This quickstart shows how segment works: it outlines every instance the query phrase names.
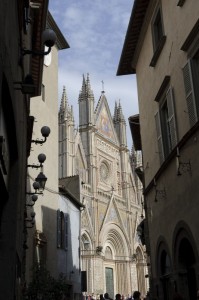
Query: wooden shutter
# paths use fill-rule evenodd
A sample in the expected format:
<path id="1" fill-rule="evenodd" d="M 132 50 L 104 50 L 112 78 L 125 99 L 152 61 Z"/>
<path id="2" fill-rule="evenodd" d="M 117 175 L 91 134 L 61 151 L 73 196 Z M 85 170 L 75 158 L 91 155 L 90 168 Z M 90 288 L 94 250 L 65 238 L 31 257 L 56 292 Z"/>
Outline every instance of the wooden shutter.
<path id="1" fill-rule="evenodd" d="M 187 104 L 188 111 L 190 123 L 191 127 L 192 126 L 197 122 L 197 113 L 195 101 L 195 97 L 194 92 L 192 75 L 191 68 L 191 64 L 190 59 L 184 67 L 183 70 L 184 83 L 185 93 Z"/>
<path id="2" fill-rule="evenodd" d="M 155 115 L 156 130 L 157 134 L 158 149 L 160 161 L 162 163 L 164 160 L 164 153 L 163 146 L 162 137 L 161 126 L 160 119 L 159 110 Z"/>
<path id="3" fill-rule="evenodd" d="M 60 248 L 61 246 L 61 214 L 60 210 L 57 210 L 57 247 Z"/>
<path id="4" fill-rule="evenodd" d="M 173 91 L 171 87 L 170 87 L 167 92 L 166 95 L 167 102 L 168 114 L 168 122 L 170 134 L 171 150 L 176 146 L 177 142 L 177 132 L 176 127 L 175 110 L 174 104 Z"/>
<path id="5" fill-rule="evenodd" d="M 68 250 L 68 215 L 66 214 L 64 214 L 64 249 L 67 250 Z"/>

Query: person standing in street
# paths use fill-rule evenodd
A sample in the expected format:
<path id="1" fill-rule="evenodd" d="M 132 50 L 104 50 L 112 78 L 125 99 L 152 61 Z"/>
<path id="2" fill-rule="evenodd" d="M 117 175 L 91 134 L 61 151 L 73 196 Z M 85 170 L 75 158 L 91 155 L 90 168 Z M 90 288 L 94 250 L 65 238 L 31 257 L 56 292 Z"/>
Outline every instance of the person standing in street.
<path id="1" fill-rule="evenodd" d="M 136 300 L 141 300 L 140 295 L 142 294 L 138 291 L 135 291 L 133 294 L 133 299 Z"/>

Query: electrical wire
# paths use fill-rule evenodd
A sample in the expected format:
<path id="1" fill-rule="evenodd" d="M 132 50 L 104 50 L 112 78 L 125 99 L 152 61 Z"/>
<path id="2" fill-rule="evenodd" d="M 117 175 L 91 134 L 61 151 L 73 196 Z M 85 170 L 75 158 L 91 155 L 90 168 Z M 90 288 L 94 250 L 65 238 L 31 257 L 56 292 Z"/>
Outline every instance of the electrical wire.
<path id="1" fill-rule="evenodd" d="M 139 188 L 135 185 L 130 185 L 132 186 L 124 187 L 119 189 L 115 189 L 113 188 L 109 190 L 102 190 L 103 193 L 117 191 L 119 192 L 120 191 L 132 188 L 139 190 L 140 190 L 144 189 L 142 188 L 143 187 Z M 49 191 L 51 193 L 59 195 L 65 195 L 64 193 L 58 192 L 54 190 L 47 187 L 45 187 L 45 190 Z M 28 177 L 32 179 L 34 182 L 34 178 L 29 174 L 28 173 Z M 99 190 L 98 192 L 92 192 L 92 194 L 99 194 Z M 92 197 L 94 196 L 89 196 Z"/>

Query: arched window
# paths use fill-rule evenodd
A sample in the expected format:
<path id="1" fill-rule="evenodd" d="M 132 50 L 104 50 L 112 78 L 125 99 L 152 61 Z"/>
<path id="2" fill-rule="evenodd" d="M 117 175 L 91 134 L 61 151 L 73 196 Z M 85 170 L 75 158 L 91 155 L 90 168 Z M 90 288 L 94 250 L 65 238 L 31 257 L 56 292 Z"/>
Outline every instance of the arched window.
<path id="1" fill-rule="evenodd" d="M 171 269 L 170 260 L 168 255 L 164 249 L 161 254 L 160 260 L 161 276 L 165 276 L 170 274 L 171 273 Z"/>
<path id="2" fill-rule="evenodd" d="M 111 248 L 107 246 L 105 252 L 105 258 L 108 259 L 113 259 L 113 256 Z"/>
<path id="3" fill-rule="evenodd" d="M 168 300 L 172 297 L 171 296 L 170 279 L 172 271 L 171 268 L 171 263 L 170 258 L 167 252 L 163 247 L 165 246 L 163 244 L 162 246 L 162 250 L 160 251 L 159 262 L 159 274 L 161 282 L 161 290 L 160 292 L 157 285 L 157 292 L 158 290 L 157 297 L 159 292 L 163 294 L 164 300 Z"/>
<path id="4" fill-rule="evenodd" d="M 84 234 L 82 237 L 83 249 L 81 250 L 90 250 L 91 248 L 90 242 L 87 236 Z"/>

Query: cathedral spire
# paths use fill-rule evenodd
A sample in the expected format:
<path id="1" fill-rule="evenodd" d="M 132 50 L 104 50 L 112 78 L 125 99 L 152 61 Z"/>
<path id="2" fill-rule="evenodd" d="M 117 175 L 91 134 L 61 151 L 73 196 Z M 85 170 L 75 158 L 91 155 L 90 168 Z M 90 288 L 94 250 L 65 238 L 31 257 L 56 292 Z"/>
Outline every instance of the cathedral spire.
<path id="1" fill-rule="evenodd" d="M 66 93 L 66 89 L 64 85 L 63 87 L 62 98 L 61 97 L 60 111 L 62 111 L 66 110 L 67 105 L 68 101 Z"/>
<path id="2" fill-rule="evenodd" d="M 75 122 L 74 121 L 74 115 L 73 106 L 71 104 L 71 121 Z"/>
<path id="3" fill-rule="evenodd" d="M 121 146 L 126 147 L 127 145 L 126 128 L 126 123 L 122 109 L 122 107 L 119 99 L 119 104 L 115 103 L 115 107 L 113 120 L 115 129 L 118 136 L 119 141 Z"/>
<path id="4" fill-rule="evenodd" d="M 87 85 L 88 89 L 91 89 L 90 81 L 89 74 L 88 72 L 87 75 Z"/>
<path id="5" fill-rule="evenodd" d="M 92 91 L 90 82 L 89 73 L 87 73 L 87 75 L 86 80 L 83 74 L 82 88 L 79 95 L 79 123 L 80 127 L 82 126 L 86 126 L 86 124 L 93 124 L 94 126 L 94 96 L 93 91 Z"/>
<path id="6" fill-rule="evenodd" d="M 94 100 L 94 96 L 93 91 L 92 91 L 90 82 L 89 73 L 87 73 L 86 87 L 87 89 L 86 88 L 87 96 L 88 97 L 92 100 Z"/>
<path id="7" fill-rule="evenodd" d="M 86 99 L 87 95 L 87 82 L 86 82 L 84 74 L 83 75 L 82 86 L 81 90 L 79 94 L 79 101 L 82 101 Z"/>
<path id="8" fill-rule="evenodd" d="M 82 86 L 82 90 L 81 90 L 84 95 L 86 95 L 86 82 L 84 74 L 83 75 Z"/>
<path id="9" fill-rule="evenodd" d="M 122 122 L 126 123 L 125 120 L 122 109 L 122 107 L 119 99 L 118 112 L 118 121 L 122 121 Z"/>
<path id="10" fill-rule="evenodd" d="M 117 101 L 115 101 L 115 105 L 113 118 L 113 122 L 116 123 L 117 121 L 117 109 L 118 111 Z"/>

